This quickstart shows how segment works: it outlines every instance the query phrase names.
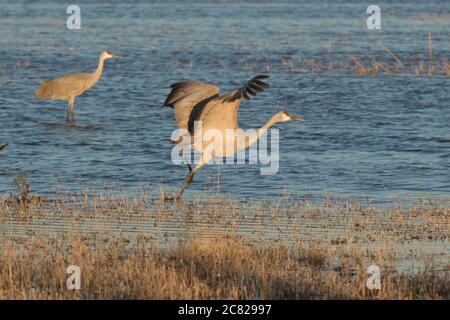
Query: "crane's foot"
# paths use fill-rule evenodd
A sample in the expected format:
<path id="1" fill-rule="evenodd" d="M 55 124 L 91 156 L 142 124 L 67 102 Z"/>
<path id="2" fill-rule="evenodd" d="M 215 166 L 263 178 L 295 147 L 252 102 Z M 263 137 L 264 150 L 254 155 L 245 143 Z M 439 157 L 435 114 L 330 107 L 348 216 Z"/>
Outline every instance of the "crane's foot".
<path id="1" fill-rule="evenodd" d="M 66 121 L 69 122 L 74 122 L 74 112 L 72 111 L 66 111 Z"/>
<path id="2" fill-rule="evenodd" d="M 182 200 L 182 196 L 186 187 L 192 183 L 193 178 L 194 174 L 192 170 L 191 171 L 188 175 L 187 175 L 180 188 L 176 194 L 172 196 L 168 196 L 164 197 L 164 200 L 171 201 L 178 201 Z"/>
<path id="3" fill-rule="evenodd" d="M 174 195 L 166 196 L 164 197 L 164 201 L 182 201 L 183 199 L 181 194 L 176 194 Z"/>

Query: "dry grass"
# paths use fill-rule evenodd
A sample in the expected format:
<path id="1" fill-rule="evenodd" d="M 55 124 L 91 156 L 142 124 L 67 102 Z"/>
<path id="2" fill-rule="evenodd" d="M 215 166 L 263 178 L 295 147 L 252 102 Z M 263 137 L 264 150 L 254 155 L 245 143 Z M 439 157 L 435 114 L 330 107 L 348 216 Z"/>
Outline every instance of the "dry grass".
<path id="1" fill-rule="evenodd" d="M 77 197 L 35 202 L 16 202 L 0 197 L 0 242 L 0 299 L 278 299 L 450 299 L 449 259 L 445 255 L 440 264 L 427 254 L 421 254 L 420 244 L 414 254 L 415 263 L 422 266 L 413 272 L 402 271 L 401 246 L 413 241 L 428 244 L 439 241 L 448 246 L 450 209 L 446 202 L 425 202 L 419 206 L 402 207 L 398 205 L 383 210 L 353 202 L 336 203 L 327 201 L 321 205 L 313 205 L 306 201 L 291 201 L 286 197 L 275 200 L 247 203 L 230 198 L 194 199 L 188 202 L 167 203 L 162 199 L 154 199 L 144 192 L 133 196 L 86 194 Z M 367 266 L 375 262 L 382 270 L 382 290 L 369 290 L 365 287 Z M 73 264 L 81 267 L 81 290 L 71 291 L 66 288 L 66 268 Z"/>
<path id="2" fill-rule="evenodd" d="M 380 42 L 375 42 L 378 48 L 368 52 L 361 49 L 357 50 L 348 58 L 343 58 L 337 59 L 332 55 L 340 41 L 337 39 L 330 39 L 323 45 L 324 51 L 321 58 L 305 58 L 297 59 L 290 57 L 284 57 L 279 61 L 273 64 L 281 70 L 285 72 L 303 74 L 357 74 L 361 76 L 388 75 L 398 75 L 433 76 L 450 76 L 450 65 L 446 57 L 433 57 L 433 49 L 432 34 L 428 33 L 426 41 L 424 38 L 424 48 L 423 55 L 403 57 L 395 53 Z M 267 72 L 271 69 L 267 54 L 263 59 L 240 59 L 241 68 L 247 71 L 254 71 L 263 69 Z"/>
<path id="3" fill-rule="evenodd" d="M 351 73 L 357 74 L 361 76 L 388 75 L 395 75 L 410 74 L 418 76 L 434 76 L 438 75 L 445 76 L 450 76 L 450 65 L 446 57 L 440 61 L 436 62 L 432 60 L 426 61 L 421 57 L 410 57 L 408 62 L 403 62 L 391 52 L 392 62 L 375 57 L 373 54 L 359 55 L 352 55 L 349 60 L 343 61 L 328 62 L 324 60 L 316 59 L 301 59 L 297 63 L 290 59 L 283 59 L 281 63 L 282 69 L 289 72 L 293 72 L 303 74 L 321 74 L 326 71 L 328 74 Z"/>
<path id="4" fill-rule="evenodd" d="M 70 239 L 57 237 L 38 237 L 22 245 L 9 241 L 5 242 L 0 251 L 0 298 L 5 299 L 236 299 L 362 299 L 370 298 L 381 299 L 448 299 L 450 286 L 449 274 L 439 274 L 430 269 L 414 275 L 399 274 L 394 271 L 387 271 L 382 274 L 382 286 L 380 290 L 369 290 L 365 288 L 366 270 L 364 253 L 349 249 L 339 254 L 327 248 L 304 249 L 300 247 L 292 248 L 282 245 L 259 247 L 246 243 L 243 239 L 225 238 L 212 239 L 207 242 L 192 239 L 163 250 L 153 246 L 151 241 L 142 235 L 131 246 L 127 240 L 104 239 L 102 243 L 92 244 L 78 235 Z M 74 291 L 66 289 L 66 267 L 73 264 L 81 268 L 81 289 Z M 380 251 L 376 257 L 382 267 L 389 263 Z"/>
<path id="5" fill-rule="evenodd" d="M 446 59 L 445 58 L 442 64 L 442 68 L 441 66 L 443 72 L 446 76 L 450 76 L 450 62 Z"/>

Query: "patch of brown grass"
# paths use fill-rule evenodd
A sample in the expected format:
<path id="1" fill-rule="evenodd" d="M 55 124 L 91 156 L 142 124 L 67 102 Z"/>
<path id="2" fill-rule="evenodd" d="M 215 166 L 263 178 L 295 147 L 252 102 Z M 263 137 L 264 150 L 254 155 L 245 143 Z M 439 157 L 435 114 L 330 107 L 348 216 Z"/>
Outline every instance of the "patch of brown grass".
<path id="1" fill-rule="evenodd" d="M 444 262 L 439 264 L 428 254 L 422 254 L 420 245 L 416 246 L 413 260 L 422 267 L 410 272 L 401 268 L 403 247 L 412 241 L 429 244 L 438 241 L 447 244 L 450 224 L 450 209 L 445 201 L 423 201 L 421 205 L 403 207 L 399 205 L 384 209 L 350 201 L 336 203 L 328 198 L 323 205 L 314 205 L 305 200 L 288 202 L 288 195 L 275 199 L 253 203 L 237 201 L 229 197 L 195 198 L 189 201 L 171 202 L 152 198 L 144 191 L 133 196 L 87 193 L 77 197 L 38 202 L 13 202 L 0 197 L 0 299 L 314 299 L 450 299 L 449 261 L 443 257 Z M 367 266 L 375 263 L 382 269 L 382 290 L 370 290 L 365 287 Z M 66 267 L 77 264 L 81 270 L 81 289 L 73 291 L 66 289 Z"/>
<path id="2" fill-rule="evenodd" d="M 301 247 L 289 248 L 283 244 L 260 247 L 247 243 L 242 239 L 216 238 L 206 242 L 193 239 L 179 243 L 166 249 L 157 249 L 144 236 L 130 246 L 127 241 L 109 239 L 101 245 L 93 245 L 75 235 L 70 241 L 57 237 L 44 238 L 38 237 L 19 247 L 15 242 L 7 242 L 0 248 L 0 299 L 256 299 L 364 299 L 368 298 L 383 299 L 448 299 L 450 286 L 449 274 L 436 274 L 431 269 L 415 275 L 407 275 L 389 271 L 382 273 L 382 288 L 378 290 L 369 290 L 365 288 L 366 271 L 361 253 L 351 250 L 338 254 L 325 248 L 306 249 Z M 66 267 L 73 264 L 81 268 L 81 289 L 73 291 L 66 288 Z"/>
<path id="3" fill-rule="evenodd" d="M 391 76 L 398 75 L 435 76 L 437 75 L 450 76 L 450 67 L 447 58 L 443 57 L 434 58 L 433 53 L 432 33 L 429 33 L 424 41 L 424 55 L 428 56 L 425 59 L 422 55 L 402 57 L 384 45 L 380 42 L 376 42 L 378 49 L 375 51 L 367 51 L 367 49 L 358 49 L 349 57 L 340 58 L 335 58 L 333 53 L 340 42 L 336 39 L 330 39 L 325 43 L 323 47 L 326 52 L 319 58 L 312 57 L 296 59 L 289 57 L 284 57 L 276 63 L 281 71 L 290 73 L 307 74 L 322 74 L 326 72 L 331 75 L 340 73 L 349 74 L 353 73 L 362 76 L 373 76 L 382 74 Z M 255 71 L 263 69 L 267 72 L 270 68 L 269 59 L 267 55 L 262 59 L 240 59 L 240 65 L 245 70 L 252 70 Z"/>

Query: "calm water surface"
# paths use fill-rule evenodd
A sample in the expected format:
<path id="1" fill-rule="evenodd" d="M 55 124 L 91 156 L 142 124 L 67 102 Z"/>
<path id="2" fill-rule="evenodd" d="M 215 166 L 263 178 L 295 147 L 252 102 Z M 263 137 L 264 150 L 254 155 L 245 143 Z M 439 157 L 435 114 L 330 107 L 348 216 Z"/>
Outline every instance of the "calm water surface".
<path id="1" fill-rule="evenodd" d="M 280 172 L 274 176 L 260 176 L 259 165 L 207 166 L 196 177 L 187 194 L 217 191 L 217 180 L 220 175 L 220 192 L 245 197 L 262 198 L 279 195 L 287 189 L 293 196 L 310 197 L 360 198 L 380 203 L 392 201 L 394 197 L 450 196 L 450 79 L 442 76 L 382 75 L 365 77 L 345 72 L 300 74 L 287 68 L 283 60 L 317 59 L 327 61 L 328 54 L 325 46 L 330 38 L 335 42 L 332 58 L 335 62 L 349 60 L 353 54 L 371 54 L 392 65 L 392 60 L 377 43 L 381 43 L 403 59 L 413 56 L 427 58 L 427 36 L 430 31 L 433 36 L 433 55 L 437 61 L 450 55 L 450 6 L 447 1 L 379 1 L 382 11 L 382 30 L 369 32 L 365 26 L 367 5 L 352 1 L 337 1 L 278 3 L 207 3 L 185 4 L 181 2 L 133 3 L 81 3 L 82 29 L 75 32 L 66 29 L 66 5 L 56 2 L 5 2 L 0 7 L 0 143 L 10 143 L 0 155 L 0 193 L 13 191 L 12 182 L 16 174 L 27 173 L 33 193 L 51 196 L 58 192 L 77 193 L 87 189 L 113 188 L 130 194 L 147 185 L 156 194 L 161 189 L 174 190 L 181 182 L 188 170 L 171 162 L 172 146 L 166 143 L 176 126 L 171 109 L 161 109 L 171 83 L 187 79 L 208 81 L 221 85 L 223 91 L 231 90 L 255 74 L 270 70 L 270 90 L 242 105 L 239 114 L 240 127 L 256 128 L 281 109 L 305 117 L 306 122 L 280 124 Z M 33 94 L 40 82 L 69 72 L 90 71 L 95 69 L 99 52 L 106 49 L 125 55 L 124 59 L 107 61 L 101 80 L 91 89 L 78 98 L 75 105 L 76 123 L 65 123 L 65 103 L 60 101 L 34 101 Z"/>

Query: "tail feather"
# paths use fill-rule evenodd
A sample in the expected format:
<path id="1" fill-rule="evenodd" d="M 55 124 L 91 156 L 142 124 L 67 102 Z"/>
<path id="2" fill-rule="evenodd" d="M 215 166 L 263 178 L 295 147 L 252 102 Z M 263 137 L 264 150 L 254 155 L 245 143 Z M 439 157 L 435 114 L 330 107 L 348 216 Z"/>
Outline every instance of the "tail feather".
<path id="1" fill-rule="evenodd" d="M 52 80 L 45 80 L 47 81 L 43 81 L 36 91 L 35 94 L 35 99 L 39 100 L 46 99 L 51 97 L 51 94 Z"/>

